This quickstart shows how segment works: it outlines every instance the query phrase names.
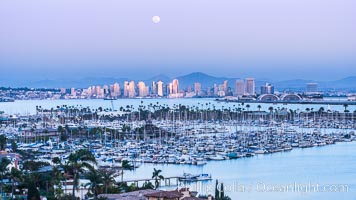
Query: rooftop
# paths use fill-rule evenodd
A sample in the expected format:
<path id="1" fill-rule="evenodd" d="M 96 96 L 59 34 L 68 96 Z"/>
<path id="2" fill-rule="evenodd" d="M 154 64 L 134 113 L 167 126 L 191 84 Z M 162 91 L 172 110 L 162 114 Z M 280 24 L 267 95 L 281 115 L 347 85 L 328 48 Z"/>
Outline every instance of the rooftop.
<path id="1" fill-rule="evenodd" d="M 178 198 L 182 197 L 184 195 L 179 192 L 175 190 L 176 191 L 157 191 L 157 192 L 144 195 L 146 197 L 163 198 L 171 199 Z"/>
<path id="2" fill-rule="evenodd" d="M 101 194 L 98 196 L 102 197 L 106 197 L 107 199 L 108 200 L 140 200 L 144 199 L 143 196 L 153 193 L 155 193 L 158 191 L 151 189 L 147 189 L 145 190 L 141 190 L 130 192 L 118 194 Z"/>

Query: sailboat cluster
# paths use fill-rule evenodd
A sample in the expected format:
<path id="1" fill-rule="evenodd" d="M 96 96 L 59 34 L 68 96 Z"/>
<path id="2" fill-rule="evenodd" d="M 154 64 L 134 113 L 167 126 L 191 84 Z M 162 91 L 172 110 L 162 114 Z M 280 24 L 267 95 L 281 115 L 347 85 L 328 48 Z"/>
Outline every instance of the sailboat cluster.
<path id="1" fill-rule="evenodd" d="M 282 109 L 270 112 L 233 110 L 229 109 L 190 109 L 180 105 L 174 108 L 164 107 L 152 110 L 141 107 L 136 111 L 127 105 L 127 110 L 116 112 L 100 109 L 95 111 L 88 108 L 66 107 L 58 107 L 54 109 L 38 109 L 37 115 L 25 116 L 10 116 L 2 125 L 0 131 L 10 139 L 15 139 L 18 143 L 18 149 L 30 152 L 37 152 L 37 160 L 51 163 L 53 158 L 57 157 L 64 161 L 68 158 L 69 154 L 79 149 L 88 149 L 95 155 L 99 167 L 106 168 L 120 168 L 123 160 L 129 161 L 134 167 L 138 167 L 143 163 L 204 165 L 209 161 L 241 158 L 253 156 L 257 154 L 265 154 L 292 150 L 294 148 L 303 148 L 328 145 L 337 142 L 349 142 L 356 139 L 354 131 L 355 127 L 354 113 L 327 112 L 323 111 L 307 112 L 295 112 Z"/>

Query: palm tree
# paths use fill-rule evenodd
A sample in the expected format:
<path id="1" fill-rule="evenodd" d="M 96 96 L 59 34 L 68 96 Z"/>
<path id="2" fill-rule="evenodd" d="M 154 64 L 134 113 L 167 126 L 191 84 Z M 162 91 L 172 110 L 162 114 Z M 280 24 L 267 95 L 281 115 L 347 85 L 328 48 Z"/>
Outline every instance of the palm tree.
<path id="1" fill-rule="evenodd" d="M 123 178 L 124 172 L 123 170 L 132 170 L 133 168 L 133 167 L 130 163 L 129 165 L 129 161 L 125 160 L 122 161 L 122 166 L 121 167 L 122 169 L 121 182 L 123 182 Z"/>
<path id="2" fill-rule="evenodd" d="M 0 135 L 0 150 L 5 150 L 6 149 L 7 139 L 5 135 Z"/>
<path id="3" fill-rule="evenodd" d="M 347 110 L 348 104 L 343 104 L 344 110 L 344 112 L 349 112 Z"/>
<path id="4" fill-rule="evenodd" d="M 53 166 L 53 169 L 51 174 L 51 178 L 50 182 L 54 185 L 60 186 L 55 189 L 54 190 L 54 194 L 57 198 L 60 195 L 64 194 L 63 193 L 61 180 L 63 180 L 65 181 L 64 177 L 64 173 L 63 175 L 62 172 L 59 168 L 61 165 L 60 160 L 59 163 L 57 159 L 52 159 L 56 162 L 52 162 L 56 164 L 54 165 L 60 165 L 58 166 Z M 62 170 L 63 168 L 65 172 L 65 170 L 63 167 Z M 57 158 L 59 157 L 54 157 Z"/>
<path id="5" fill-rule="evenodd" d="M 101 175 L 101 173 L 94 169 L 90 170 L 89 171 L 85 176 L 90 182 L 89 182 L 83 186 L 85 187 L 90 186 L 90 189 L 93 195 L 94 195 L 94 199 L 97 199 L 98 193 L 99 193 L 98 188 L 99 185 L 103 183 L 103 179 Z"/>
<path id="6" fill-rule="evenodd" d="M 71 168 L 73 176 L 73 183 L 72 196 L 72 200 L 75 200 L 75 189 L 77 188 L 78 184 L 79 174 L 84 172 L 85 169 L 94 170 L 93 165 L 97 163 L 94 156 L 89 150 L 85 149 L 81 149 L 69 155 L 68 163 Z"/>
<path id="7" fill-rule="evenodd" d="M 12 140 L 11 145 L 12 151 L 15 153 L 16 152 L 18 147 L 16 141 L 14 140 Z"/>
<path id="8" fill-rule="evenodd" d="M 272 113 L 274 109 L 272 106 L 267 109 Z"/>
<path id="9" fill-rule="evenodd" d="M 28 193 L 27 194 L 27 199 L 32 200 L 36 200 L 40 199 L 40 194 L 38 190 L 36 184 L 37 186 L 38 180 L 39 179 L 33 180 L 32 178 L 34 177 L 31 175 L 30 174 L 27 178 L 26 182 L 27 182 Z"/>
<path id="10" fill-rule="evenodd" d="M 0 191 L 2 195 L 3 184 L 3 181 L 4 175 L 7 171 L 7 166 L 12 162 L 6 157 L 2 157 L 0 164 L 0 168 L 1 182 L 0 187 L 1 185 Z"/>
<path id="11" fill-rule="evenodd" d="M 270 120 L 272 120 L 273 116 L 273 111 L 274 109 L 271 105 L 268 109 L 270 112 Z"/>
<path id="12" fill-rule="evenodd" d="M 218 200 L 219 199 L 220 193 L 218 187 L 218 180 L 216 180 L 215 186 L 214 190 L 215 188 L 215 199 Z"/>
<path id="13" fill-rule="evenodd" d="M 115 179 L 118 175 L 115 171 L 111 170 L 101 170 L 100 173 L 102 177 L 102 179 L 104 186 L 104 190 L 107 195 L 108 192 L 108 188 L 111 184 L 115 183 Z"/>
<path id="14" fill-rule="evenodd" d="M 220 187 L 221 185 L 220 192 L 220 199 L 224 199 L 225 195 L 224 194 L 224 187 L 222 182 L 221 184 Z"/>
<path id="15" fill-rule="evenodd" d="M 261 109 L 261 105 L 258 105 L 257 107 L 259 112 Z"/>
<path id="16" fill-rule="evenodd" d="M 13 167 L 14 168 L 11 168 L 10 174 L 12 185 L 12 199 L 14 199 L 15 183 L 16 182 L 20 182 L 22 179 L 22 172 L 19 170 Z"/>
<path id="17" fill-rule="evenodd" d="M 324 107 L 320 107 L 319 109 L 319 113 L 323 113 L 325 110 L 325 108 Z"/>
<path id="18" fill-rule="evenodd" d="M 153 174 L 152 175 L 152 179 L 155 179 L 155 188 L 156 190 L 159 186 L 159 180 L 161 180 L 165 178 L 161 175 L 159 174 L 163 171 L 162 170 L 154 168 Z"/>

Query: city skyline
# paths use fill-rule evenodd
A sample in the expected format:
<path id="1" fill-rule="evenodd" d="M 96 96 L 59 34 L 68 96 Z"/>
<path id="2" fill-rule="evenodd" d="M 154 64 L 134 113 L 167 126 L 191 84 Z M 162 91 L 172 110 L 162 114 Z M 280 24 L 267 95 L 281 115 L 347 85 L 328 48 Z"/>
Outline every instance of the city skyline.
<path id="1" fill-rule="evenodd" d="M 298 79 L 314 79 L 322 81 L 356 75 L 356 57 L 355 53 L 356 35 L 354 7 L 356 3 L 352 1 L 342 0 L 291 1 L 275 0 L 238 1 L 230 0 L 224 2 L 208 1 L 179 1 L 167 2 L 160 0 L 149 2 L 123 1 L 109 1 L 98 3 L 90 1 L 40 1 L 26 2 L 6 1 L 0 2 L 0 26 L 2 30 L 0 37 L 0 67 L 2 71 L 0 78 L 4 81 L 24 81 L 44 79 L 74 79 L 92 76 L 110 76 L 117 73 L 124 77 L 134 77 L 145 79 L 160 73 L 170 76 L 189 73 L 191 69 L 221 76 L 228 75 L 234 77 L 255 77 L 259 79 L 270 78 L 277 80 Z M 160 22 L 156 24 L 152 22 L 152 16 L 160 16 Z"/>
<path id="2" fill-rule="evenodd" d="M 306 82 L 303 88 L 294 89 L 290 88 L 286 89 L 277 87 L 272 83 L 266 82 L 249 77 L 241 79 L 227 80 L 222 80 L 210 83 L 210 85 L 205 82 L 203 87 L 200 79 L 195 79 L 193 83 L 186 83 L 187 79 L 183 80 L 174 79 L 170 81 L 164 81 L 157 79 L 150 82 L 145 81 L 125 80 L 122 82 L 117 81 L 109 84 L 99 85 L 91 84 L 90 86 L 78 88 L 73 87 L 67 88 L 63 87 L 57 88 L 10 88 L 0 87 L 0 102 L 12 102 L 16 100 L 24 100 L 47 99 L 55 100 L 64 99 L 95 99 L 114 100 L 124 98 L 167 98 L 171 99 L 188 98 L 211 98 L 224 99 L 229 101 L 266 102 L 288 102 L 319 101 L 323 99 L 325 93 L 325 97 L 347 97 L 348 101 L 354 101 L 355 95 L 355 91 L 349 88 L 345 90 L 337 90 L 330 88 L 326 90 L 319 87 L 318 82 Z M 260 81 L 260 85 L 256 85 L 256 81 Z M 197 75 L 204 75 L 201 73 L 194 73 Z"/>
<path id="3" fill-rule="evenodd" d="M 152 87 L 152 82 L 161 81 L 165 83 L 173 81 L 175 79 L 183 80 L 182 85 L 185 89 L 188 85 L 195 89 L 195 82 L 201 82 L 200 88 L 205 88 L 212 85 L 217 82 L 222 82 L 226 80 L 228 81 L 230 87 L 236 87 L 235 81 L 247 77 L 240 77 L 216 76 L 200 72 L 193 72 L 191 73 L 180 76 L 169 77 L 163 74 L 157 75 L 147 79 L 116 77 L 115 76 L 109 77 L 89 77 L 81 79 L 44 79 L 40 80 L 16 82 L 17 83 L 10 82 L 0 79 L 0 87 L 4 87 L 19 88 L 23 87 L 34 88 L 63 88 L 61 87 L 69 88 L 73 87 L 78 88 L 85 88 L 90 85 L 107 85 L 116 82 L 123 82 L 121 83 L 132 81 L 139 82 L 141 81 L 145 83 L 147 87 Z M 305 84 L 315 82 L 319 84 L 320 88 L 327 89 L 346 89 L 351 91 L 355 91 L 356 80 L 356 76 L 349 76 L 339 80 L 332 79 L 329 81 L 318 81 L 314 79 L 310 80 L 304 79 L 295 79 L 280 81 L 269 79 L 261 79 L 256 78 L 256 87 L 260 87 L 268 83 L 275 85 L 280 88 L 284 89 L 297 89 L 305 86 Z"/>

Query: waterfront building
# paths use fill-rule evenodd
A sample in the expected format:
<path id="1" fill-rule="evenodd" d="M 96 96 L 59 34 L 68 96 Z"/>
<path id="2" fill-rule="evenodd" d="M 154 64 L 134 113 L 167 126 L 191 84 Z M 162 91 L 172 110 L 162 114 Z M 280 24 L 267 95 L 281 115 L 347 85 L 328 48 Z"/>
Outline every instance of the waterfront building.
<path id="1" fill-rule="evenodd" d="M 71 95 L 72 97 L 76 97 L 76 92 L 75 88 L 71 88 Z"/>
<path id="2" fill-rule="evenodd" d="M 236 80 L 235 85 L 235 96 L 243 96 L 245 92 L 245 85 L 243 80 Z"/>
<path id="3" fill-rule="evenodd" d="M 350 101 L 356 101 L 356 95 L 352 95 L 348 96 L 347 100 Z"/>
<path id="4" fill-rule="evenodd" d="M 108 95 L 109 93 L 109 87 L 106 85 L 103 86 L 103 91 L 104 95 Z"/>
<path id="5" fill-rule="evenodd" d="M 211 96 L 211 88 L 209 87 L 207 87 L 207 91 L 206 95 L 209 96 Z"/>
<path id="6" fill-rule="evenodd" d="M 148 94 L 148 88 L 143 81 L 139 81 L 141 82 L 138 82 L 137 87 L 138 87 L 139 97 L 146 97 Z"/>
<path id="7" fill-rule="evenodd" d="M 316 83 L 307 83 L 306 86 L 306 93 L 309 94 L 313 94 L 318 93 L 318 84 Z"/>
<path id="8" fill-rule="evenodd" d="M 196 95 L 200 96 L 201 94 L 201 83 L 197 82 L 195 83 L 194 84 L 194 91 Z"/>
<path id="9" fill-rule="evenodd" d="M 225 96 L 225 92 L 223 90 L 219 90 L 217 94 L 219 97 L 224 97 Z"/>
<path id="10" fill-rule="evenodd" d="M 170 83 L 168 85 L 167 92 L 168 96 L 169 95 L 173 94 L 173 85 L 174 84 Z"/>
<path id="11" fill-rule="evenodd" d="M 246 78 L 245 81 L 245 94 L 248 95 L 255 95 L 255 79 L 253 78 Z"/>
<path id="12" fill-rule="evenodd" d="M 189 93 L 188 91 L 186 92 L 184 97 L 189 98 L 196 96 L 196 93 L 191 91 Z"/>
<path id="13" fill-rule="evenodd" d="M 95 86 L 95 91 L 94 89 L 96 98 L 103 98 L 104 96 L 104 89 L 103 89 L 99 86 Z"/>
<path id="14" fill-rule="evenodd" d="M 170 83 L 168 84 L 166 84 L 164 88 L 164 96 L 169 96 L 170 92 Z"/>
<path id="15" fill-rule="evenodd" d="M 184 93 L 180 91 L 179 90 L 179 81 L 176 79 L 175 79 L 170 83 L 169 84 L 167 88 L 167 96 L 170 98 L 180 98 L 184 96 Z"/>
<path id="16" fill-rule="evenodd" d="M 83 89 L 81 96 L 84 98 L 90 98 L 91 96 L 91 87 L 90 87 L 86 89 Z"/>
<path id="17" fill-rule="evenodd" d="M 218 94 L 219 96 L 222 96 L 220 95 L 219 94 L 223 94 L 222 93 L 222 91 L 224 95 L 223 95 L 224 97 L 226 92 L 225 91 L 225 85 L 224 84 L 220 84 L 218 88 Z"/>
<path id="18" fill-rule="evenodd" d="M 175 78 L 172 82 L 172 94 L 178 94 L 179 92 L 179 81 L 176 79 Z"/>
<path id="19" fill-rule="evenodd" d="M 112 86 L 111 88 L 110 86 L 110 92 L 112 97 L 119 97 L 121 95 L 120 86 L 118 83 L 114 83 Z"/>
<path id="20" fill-rule="evenodd" d="M 189 85 L 187 88 L 187 91 L 185 92 L 190 93 L 192 92 L 192 87 Z"/>
<path id="21" fill-rule="evenodd" d="M 213 92 L 214 96 L 218 95 L 218 88 L 217 84 L 214 84 L 213 88 Z"/>
<path id="22" fill-rule="evenodd" d="M 88 87 L 86 91 L 86 95 L 87 97 L 91 97 L 92 95 L 92 88 L 90 87 Z"/>
<path id="23" fill-rule="evenodd" d="M 128 86 L 128 96 L 129 98 L 133 98 L 136 97 L 135 83 L 132 79 L 132 82 L 131 80 Z"/>
<path id="24" fill-rule="evenodd" d="M 129 95 L 129 85 L 128 81 L 124 81 L 124 87 L 123 85 L 124 89 L 124 97 L 128 97 Z"/>
<path id="25" fill-rule="evenodd" d="M 261 89 L 260 94 L 274 94 L 274 86 L 269 83 L 264 84 L 266 85 L 261 86 Z"/>
<path id="26" fill-rule="evenodd" d="M 157 95 L 157 84 L 154 80 L 152 83 L 151 90 L 151 94 L 153 95 Z"/>
<path id="27" fill-rule="evenodd" d="M 228 90 L 228 82 L 226 79 L 223 84 L 223 90 L 226 94 Z"/>
<path id="28" fill-rule="evenodd" d="M 109 86 L 110 96 L 113 96 L 114 94 L 114 85 L 112 84 Z"/>
<path id="29" fill-rule="evenodd" d="M 163 96 L 163 82 L 162 81 L 158 81 L 157 84 L 157 95 L 161 97 Z"/>
<path id="30" fill-rule="evenodd" d="M 94 96 L 95 94 L 95 86 L 91 86 L 91 96 Z"/>
<path id="31" fill-rule="evenodd" d="M 60 90 L 61 94 L 66 94 L 66 88 L 61 88 Z"/>

